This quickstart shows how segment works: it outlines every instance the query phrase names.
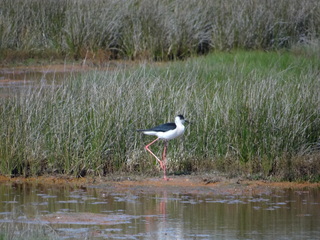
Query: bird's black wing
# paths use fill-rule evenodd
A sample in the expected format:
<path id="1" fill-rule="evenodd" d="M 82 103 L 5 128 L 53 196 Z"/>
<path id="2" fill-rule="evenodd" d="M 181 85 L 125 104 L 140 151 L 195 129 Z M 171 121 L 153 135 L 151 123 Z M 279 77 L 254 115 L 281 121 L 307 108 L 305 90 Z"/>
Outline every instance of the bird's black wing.
<path id="1" fill-rule="evenodd" d="M 153 131 L 164 132 L 175 129 L 176 128 L 176 124 L 174 123 L 167 123 L 160 125 L 149 129 L 141 130 L 144 131 Z"/>

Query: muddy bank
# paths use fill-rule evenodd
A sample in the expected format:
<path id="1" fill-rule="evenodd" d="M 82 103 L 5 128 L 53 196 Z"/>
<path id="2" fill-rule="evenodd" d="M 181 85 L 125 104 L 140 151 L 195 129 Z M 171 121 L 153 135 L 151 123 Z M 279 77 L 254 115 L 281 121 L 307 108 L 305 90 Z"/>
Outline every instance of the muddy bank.
<path id="1" fill-rule="evenodd" d="M 166 181 L 159 177 L 149 177 L 143 178 L 139 176 L 124 177 L 120 176 L 104 177 L 99 177 L 77 178 L 66 176 L 46 176 L 25 178 L 21 177 L 11 178 L 3 176 L 0 176 L 0 182 L 4 183 L 23 183 L 47 185 L 70 185 L 75 187 L 96 188 L 100 189 L 108 188 L 120 191 L 128 191 L 153 193 L 164 189 L 170 192 L 180 192 L 196 194 L 239 195 L 253 195 L 268 194 L 271 190 L 292 189 L 298 191 L 306 191 L 311 188 L 320 188 L 320 183 L 299 182 L 283 182 L 259 181 L 243 180 L 238 178 L 230 179 L 222 177 L 212 177 L 204 175 L 190 175 L 188 176 L 171 176 L 169 181 Z"/>

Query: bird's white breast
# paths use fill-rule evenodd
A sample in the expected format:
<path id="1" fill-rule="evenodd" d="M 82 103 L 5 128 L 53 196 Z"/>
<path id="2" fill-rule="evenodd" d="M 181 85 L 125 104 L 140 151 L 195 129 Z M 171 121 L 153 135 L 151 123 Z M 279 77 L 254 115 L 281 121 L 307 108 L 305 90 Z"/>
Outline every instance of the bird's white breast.
<path id="1" fill-rule="evenodd" d="M 178 137 L 184 133 L 185 129 L 186 128 L 182 125 L 178 125 L 175 129 L 167 131 L 168 132 L 158 132 L 157 135 L 159 138 L 169 140 L 173 139 L 177 137 Z"/>

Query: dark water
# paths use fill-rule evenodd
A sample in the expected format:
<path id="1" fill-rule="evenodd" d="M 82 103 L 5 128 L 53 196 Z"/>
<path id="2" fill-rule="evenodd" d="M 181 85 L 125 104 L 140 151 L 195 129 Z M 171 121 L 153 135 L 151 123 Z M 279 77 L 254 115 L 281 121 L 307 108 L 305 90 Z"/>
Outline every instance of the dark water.
<path id="1" fill-rule="evenodd" d="M 119 188 L 115 185 L 108 185 L 97 187 L 74 188 L 69 186 L 2 183 L 0 187 L 0 224 L 29 224 L 27 228 L 43 226 L 54 230 L 55 236 L 64 239 L 273 239 L 320 239 L 320 189 L 299 190 L 271 191 L 266 194 L 252 195 L 216 195 L 211 192 L 198 194 L 194 191 L 190 193 L 177 187 L 163 187 L 155 189 L 144 187 Z"/>

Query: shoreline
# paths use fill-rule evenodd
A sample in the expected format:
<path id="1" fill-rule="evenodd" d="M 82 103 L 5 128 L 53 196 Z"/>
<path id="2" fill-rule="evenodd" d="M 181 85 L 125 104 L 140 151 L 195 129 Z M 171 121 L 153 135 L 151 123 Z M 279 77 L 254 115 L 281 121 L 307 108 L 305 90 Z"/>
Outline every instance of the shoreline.
<path id="1" fill-rule="evenodd" d="M 53 176 L 27 177 L 13 177 L 13 178 L 0 175 L 0 184 L 22 184 L 49 185 L 66 186 L 86 188 L 90 187 L 101 189 L 112 187 L 119 191 L 135 191 L 147 193 L 151 193 L 159 191 L 177 192 L 181 192 L 193 194 L 197 194 L 234 195 L 255 195 L 268 194 L 274 190 L 280 190 L 291 189 L 298 192 L 303 192 L 312 189 L 320 188 L 320 183 L 304 182 L 286 182 L 288 181 L 279 182 L 260 180 L 248 180 L 237 178 L 228 179 L 223 177 L 211 177 L 205 174 L 199 175 L 169 176 L 170 180 L 166 181 L 159 177 L 150 177 L 132 176 L 128 177 L 113 175 L 106 177 L 92 177 L 78 178 L 70 176 Z"/>

